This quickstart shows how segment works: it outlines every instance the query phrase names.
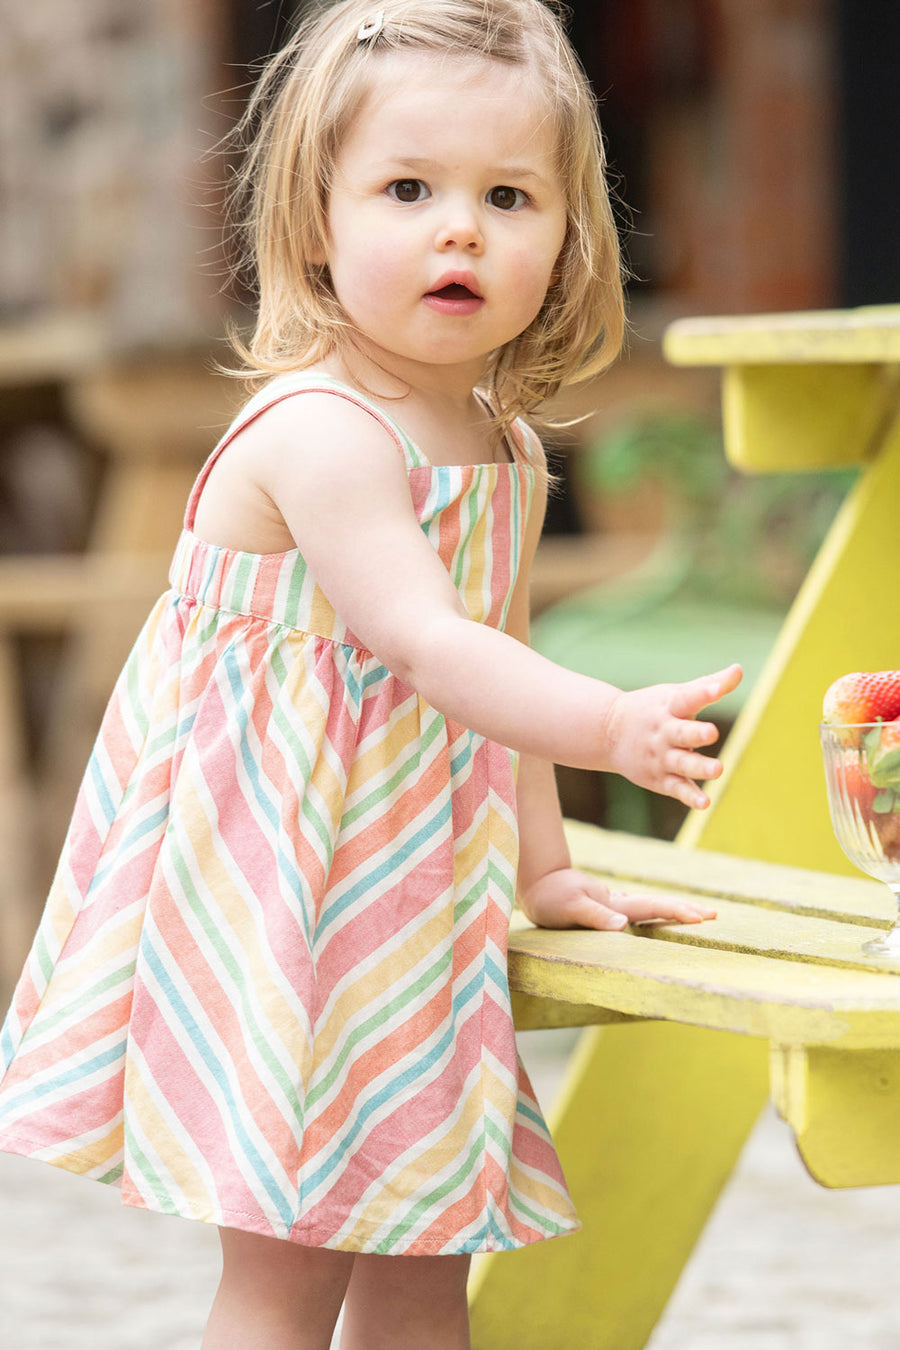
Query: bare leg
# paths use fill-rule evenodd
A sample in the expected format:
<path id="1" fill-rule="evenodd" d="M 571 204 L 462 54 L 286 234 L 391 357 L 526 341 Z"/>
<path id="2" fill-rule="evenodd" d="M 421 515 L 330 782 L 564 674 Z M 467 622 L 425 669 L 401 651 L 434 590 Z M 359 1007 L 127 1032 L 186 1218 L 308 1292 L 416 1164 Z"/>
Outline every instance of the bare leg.
<path id="1" fill-rule="evenodd" d="M 470 1350 L 466 1286 L 470 1256 L 385 1256 L 364 1254 L 356 1256 L 345 1303 L 340 1350 Z"/>
<path id="2" fill-rule="evenodd" d="M 283 1240 L 220 1227 L 219 1231 L 223 1254 L 223 1273 L 203 1337 L 201 1350 L 328 1350 L 353 1266 L 355 1254 L 308 1247 Z"/>

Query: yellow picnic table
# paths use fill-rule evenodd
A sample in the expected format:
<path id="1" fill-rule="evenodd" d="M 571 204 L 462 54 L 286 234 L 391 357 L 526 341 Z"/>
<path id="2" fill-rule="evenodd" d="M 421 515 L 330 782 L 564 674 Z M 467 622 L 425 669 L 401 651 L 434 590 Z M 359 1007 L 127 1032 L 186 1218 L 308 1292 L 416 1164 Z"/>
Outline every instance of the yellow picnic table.
<path id="1" fill-rule="evenodd" d="M 707 813 L 690 818 L 675 844 L 614 834 L 568 822 L 574 863 L 642 894 L 656 888 L 712 898 L 720 917 L 703 925 L 632 929 L 622 934 L 538 931 L 517 915 L 510 938 L 509 972 L 518 1027 L 586 1026 L 549 1121 L 584 1228 L 572 1237 L 477 1260 L 471 1282 L 473 1350 L 637 1350 L 644 1346 L 769 1093 L 793 1129 L 802 1158 L 817 1181 L 835 1187 L 900 1183 L 900 962 L 860 954 L 866 935 L 890 922 L 892 904 L 887 888 L 860 877 L 837 847 L 829 822 L 817 729 L 824 689 L 847 670 L 900 668 L 896 586 L 900 571 L 900 305 L 848 311 L 680 320 L 666 334 L 665 353 L 675 364 L 722 365 L 726 453 L 735 465 L 750 474 L 860 464 L 862 471 L 820 551 L 725 749 L 726 770 Z"/>

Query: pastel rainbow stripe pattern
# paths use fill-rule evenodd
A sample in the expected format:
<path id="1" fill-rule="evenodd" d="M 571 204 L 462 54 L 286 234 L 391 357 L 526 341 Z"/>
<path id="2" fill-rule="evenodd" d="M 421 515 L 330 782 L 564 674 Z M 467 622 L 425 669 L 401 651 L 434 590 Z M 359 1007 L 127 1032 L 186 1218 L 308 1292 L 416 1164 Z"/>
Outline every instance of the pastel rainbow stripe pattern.
<path id="1" fill-rule="evenodd" d="M 365 650 L 333 612 L 298 551 L 260 556 L 208 544 L 192 533 L 194 507 L 215 457 L 242 426 L 278 399 L 322 387 L 358 402 L 387 426 L 405 456 L 416 517 L 451 574 L 473 619 L 504 626 L 534 483 L 524 450 L 512 464 L 431 467 L 393 421 L 343 386 L 301 375 L 276 380 L 252 400 L 208 460 L 192 492 L 167 591 L 154 606 L 116 684 L 82 784 L 45 912 L 0 1035 L 0 1147 L 120 1187 L 124 1204 L 355 1253 L 434 1254 L 510 1249 L 578 1229 L 559 1163 L 515 1046 L 506 974 L 506 944 L 517 862 L 514 754 L 442 717 Z"/>

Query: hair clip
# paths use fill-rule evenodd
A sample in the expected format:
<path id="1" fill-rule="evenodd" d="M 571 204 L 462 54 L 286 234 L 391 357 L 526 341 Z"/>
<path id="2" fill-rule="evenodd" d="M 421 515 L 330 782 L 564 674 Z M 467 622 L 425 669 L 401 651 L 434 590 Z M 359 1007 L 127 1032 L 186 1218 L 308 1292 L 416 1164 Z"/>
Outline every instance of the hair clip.
<path id="1" fill-rule="evenodd" d="M 375 38 L 381 31 L 384 25 L 384 9 L 377 12 L 373 18 L 362 23 L 359 28 L 357 34 L 357 41 L 362 42 Z"/>

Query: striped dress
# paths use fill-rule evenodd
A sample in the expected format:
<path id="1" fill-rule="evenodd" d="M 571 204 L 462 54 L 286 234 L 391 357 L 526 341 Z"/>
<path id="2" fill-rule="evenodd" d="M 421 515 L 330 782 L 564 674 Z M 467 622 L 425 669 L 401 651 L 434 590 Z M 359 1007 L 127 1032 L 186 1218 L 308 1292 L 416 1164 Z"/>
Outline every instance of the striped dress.
<path id="1" fill-rule="evenodd" d="M 275 380 L 249 403 L 207 461 L 192 492 L 166 590 L 147 619 L 112 694 L 79 794 L 47 906 L 0 1035 L 0 1147 L 120 1187 L 123 1203 L 315 1246 L 384 1254 L 444 1254 L 511 1249 L 579 1228 L 555 1152 L 515 1046 L 506 973 L 506 942 L 516 874 L 515 754 L 440 715 L 366 650 L 329 605 L 297 548 L 277 555 L 236 551 L 201 540 L 191 530 L 198 496 L 217 455 L 251 419 L 282 398 L 318 388 L 355 401 L 385 425 L 403 454 L 416 518 L 452 576 L 471 618 L 501 628 L 506 620 L 533 489 L 533 469 L 518 448 L 515 462 L 469 466 L 431 465 L 390 418 L 337 382 L 301 374 Z"/>

